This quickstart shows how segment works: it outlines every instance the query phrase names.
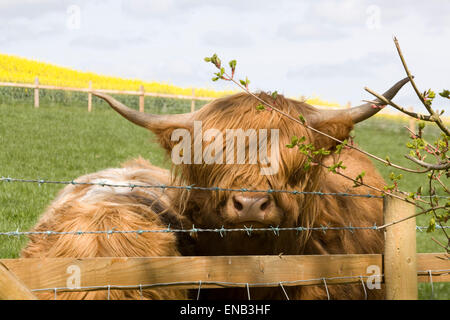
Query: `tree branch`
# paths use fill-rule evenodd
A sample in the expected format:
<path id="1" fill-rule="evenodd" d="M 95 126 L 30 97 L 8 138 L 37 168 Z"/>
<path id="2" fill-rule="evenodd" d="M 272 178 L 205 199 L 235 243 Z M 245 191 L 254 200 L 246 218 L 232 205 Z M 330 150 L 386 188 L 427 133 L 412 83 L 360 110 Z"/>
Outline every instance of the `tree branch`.
<path id="1" fill-rule="evenodd" d="M 405 159 L 406 158 L 414 162 L 422 167 L 426 168 L 426 171 L 435 170 L 446 170 L 450 168 L 450 161 L 446 162 L 447 163 L 432 164 L 424 162 L 409 155 L 405 155 Z"/>
<path id="2" fill-rule="evenodd" d="M 431 107 L 431 105 L 426 102 L 424 96 L 420 93 L 407 66 L 400 48 L 398 41 L 396 37 L 394 37 L 394 42 L 405 71 L 407 75 L 414 90 L 422 103 L 430 114 L 432 119 L 434 119 L 434 121 L 443 132 L 448 136 L 450 136 L 450 132 L 444 124 L 439 116 Z"/>
<path id="3" fill-rule="evenodd" d="M 430 116 L 421 114 L 409 111 L 398 105 L 392 101 L 377 93 L 367 87 L 364 87 L 365 90 L 376 97 L 384 103 L 382 104 L 381 103 L 374 101 L 365 101 L 367 102 L 371 102 L 375 104 L 375 105 L 386 105 L 386 104 L 390 105 L 396 109 L 410 116 L 419 120 L 434 122 L 436 121 L 430 117 L 432 116 Z"/>

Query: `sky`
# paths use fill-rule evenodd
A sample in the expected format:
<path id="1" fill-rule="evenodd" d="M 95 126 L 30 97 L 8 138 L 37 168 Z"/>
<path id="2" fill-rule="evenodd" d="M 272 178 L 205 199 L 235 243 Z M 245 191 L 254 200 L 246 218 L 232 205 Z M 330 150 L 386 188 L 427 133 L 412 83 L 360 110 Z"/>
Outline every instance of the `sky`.
<path id="1" fill-rule="evenodd" d="M 328 101 L 356 105 L 373 96 L 363 90 L 365 86 L 381 93 L 406 76 L 392 40 L 395 35 L 398 39 L 406 60 L 418 86 L 422 91 L 431 88 L 439 92 L 450 87 L 450 0 L 413 1 L 317 0 L 312 1 L 214 0 L 0 0 L 0 52 L 34 59 L 80 70 L 121 77 L 164 82 L 183 87 L 200 87 L 220 90 L 237 89 L 233 84 L 223 81 L 211 82 L 215 67 L 202 59 L 215 53 L 226 63 L 233 59 L 237 60 L 236 78 L 249 78 L 251 90 L 277 91 L 289 97 L 318 96 Z M 397 103 L 425 113 L 409 84 L 398 94 Z M 450 113 L 450 102 L 437 98 L 433 105 Z"/>

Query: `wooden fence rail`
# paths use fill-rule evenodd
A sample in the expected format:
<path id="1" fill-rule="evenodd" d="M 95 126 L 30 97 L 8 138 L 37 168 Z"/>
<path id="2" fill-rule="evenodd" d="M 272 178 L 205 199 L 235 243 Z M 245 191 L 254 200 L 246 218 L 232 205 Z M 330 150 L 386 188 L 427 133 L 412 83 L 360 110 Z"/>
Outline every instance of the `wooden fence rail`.
<path id="1" fill-rule="evenodd" d="M 37 299 L 27 286 L 22 283 L 4 264 L 0 262 L 0 300 L 12 299 L 17 300 L 35 300 Z"/>
<path id="2" fill-rule="evenodd" d="M 95 287 L 118 286 L 134 286 L 139 289 L 139 284 L 145 285 L 166 286 L 194 289 L 199 287 L 199 280 L 202 280 L 202 288 L 245 287 L 248 282 L 253 286 L 276 287 L 282 282 L 283 286 L 306 285 L 323 285 L 323 278 L 328 279 L 326 284 L 361 283 L 361 278 L 380 276 L 381 282 L 386 282 L 386 269 L 383 269 L 383 254 L 357 254 L 353 255 L 331 255 L 241 256 L 160 257 L 51 258 L 5 259 L 0 261 L 30 289 L 59 288 L 58 292 L 100 290 Z M 449 268 L 448 256 L 440 253 L 418 253 L 417 258 L 417 269 L 414 276 L 421 282 L 429 282 L 428 270 L 444 270 Z M 67 270 L 76 265 L 80 271 L 80 287 L 93 287 L 93 289 L 69 289 L 67 283 L 71 273 Z M 448 271 L 433 272 L 433 282 L 450 282 L 450 275 Z M 378 266 L 381 274 L 377 275 L 371 271 L 370 266 Z"/>
<path id="3" fill-rule="evenodd" d="M 4 82 L 0 82 L 0 86 L 8 87 L 27 88 L 34 89 L 34 107 L 39 108 L 39 89 L 58 90 L 88 93 L 88 112 L 92 111 L 92 91 L 109 94 L 115 94 L 134 95 L 139 96 L 139 111 L 144 112 L 145 96 L 178 99 L 191 100 L 191 111 L 195 111 L 195 101 L 210 101 L 216 99 L 209 97 L 201 97 L 195 96 L 195 89 L 192 87 L 192 95 L 188 96 L 182 95 L 146 92 L 142 84 L 139 91 L 114 90 L 106 89 L 92 89 L 92 81 L 89 81 L 88 88 L 77 88 L 57 86 L 39 84 L 39 80 L 36 76 L 34 84 Z"/>

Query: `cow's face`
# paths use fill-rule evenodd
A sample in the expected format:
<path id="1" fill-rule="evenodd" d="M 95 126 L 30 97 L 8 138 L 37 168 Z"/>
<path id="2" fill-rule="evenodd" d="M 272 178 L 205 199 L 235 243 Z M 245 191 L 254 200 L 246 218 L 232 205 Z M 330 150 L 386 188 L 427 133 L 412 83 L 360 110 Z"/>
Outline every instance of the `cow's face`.
<path id="1" fill-rule="evenodd" d="M 191 126 L 169 131 L 171 136 L 170 143 L 165 144 L 175 165 L 179 184 L 211 188 L 220 187 L 220 191 L 202 190 L 191 190 L 186 195 L 192 220 L 196 225 L 204 227 L 246 227 L 292 226 L 298 224 L 301 210 L 308 197 L 286 193 L 275 192 L 277 190 L 299 191 L 303 190 L 314 191 L 322 168 L 314 164 L 305 170 L 306 156 L 296 148 L 287 148 L 293 136 L 305 137 L 305 143 L 311 143 L 318 149 L 322 148 L 329 149 L 335 145 L 332 140 L 319 137 L 303 126 L 287 118 L 272 110 L 260 110 L 256 107 L 261 103 L 256 98 L 246 94 L 239 94 L 234 96 L 214 101 L 197 112 L 193 118 Z M 258 96 L 272 105 L 298 119 L 300 114 L 310 118 L 315 109 L 304 103 L 284 98 L 281 94 L 275 99 L 261 92 Z M 352 126 L 352 121 L 342 119 L 339 126 L 327 126 L 321 129 L 341 139 L 345 138 Z M 169 143 L 167 136 L 164 140 Z"/>
<path id="2" fill-rule="evenodd" d="M 312 196 L 275 192 L 261 192 L 261 190 L 316 191 L 320 181 L 320 173 L 324 169 L 319 165 L 312 165 L 308 170 L 304 169 L 307 157 L 295 148 L 291 149 L 286 147 L 294 136 L 305 137 L 305 144 L 311 143 L 316 149 L 332 149 L 337 143 L 331 139 L 316 133 L 272 110 L 258 110 L 259 101 L 251 95 L 244 93 L 216 100 L 191 114 L 171 115 L 152 115 L 140 113 L 130 109 L 108 96 L 94 93 L 103 98 L 117 111 L 127 119 L 156 133 L 161 144 L 168 152 L 172 161 L 176 178 L 179 184 L 210 188 L 218 187 L 217 191 L 193 189 L 185 192 L 178 200 L 187 210 L 196 225 L 206 227 L 237 226 L 288 226 L 296 224 L 307 225 L 312 221 L 314 214 Z M 313 128 L 341 140 L 347 137 L 354 123 L 364 120 L 377 112 L 380 108 L 373 108 L 371 103 L 343 111 L 319 110 L 304 103 L 285 98 L 280 95 L 275 99 L 264 93 L 258 93 L 260 98 L 293 117 L 298 119 L 300 114 L 306 119 L 306 123 Z M 390 100 L 408 80 L 404 78 L 383 95 Z M 260 192 L 250 192 L 244 189 L 260 190 Z M 240 143 L 238 135 L 245 137 Z"/>

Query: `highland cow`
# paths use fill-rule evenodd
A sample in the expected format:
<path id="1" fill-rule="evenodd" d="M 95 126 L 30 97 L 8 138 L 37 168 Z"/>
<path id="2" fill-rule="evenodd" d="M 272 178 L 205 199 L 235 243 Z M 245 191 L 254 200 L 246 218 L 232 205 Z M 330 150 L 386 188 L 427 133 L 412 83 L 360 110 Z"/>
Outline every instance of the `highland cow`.
<path id="1" fill-rule="evenodd" d="M 42 217 L 35 230 L 69 230 L 88 229 L 103 230 L 115 227 L 122 230 L 135 229 L 164 228 L 170 219 L 180 224 L 205 228 L 270 227 L 318 227 L 325 225 L 337 227 L 382 224 L 382 200 L 358 197 L 322 196 L 307 194 L 219 191 L 193 189 L 188 191 L 179 189 L 164 193 L 144 191 L 137 188 L 132 191 L 105 189 L 94 186 L 67 186 Z M 374 194 L 373 190 L 363 186 L 353 188 L 354 182 L 332 173 L 320 165 L 312 165 L 307 171 L 304 165 L 307 158 L 295 148 L 286 148 L 292 136 L 303 137 L 317 149 L 334 150 L 338 142 L 305 127 L 272 110 L 259 110 L 260 101 L 250 94 L 242 93 L 215 100 L 193 113 L 172 115 L 153 115 L 138 112 L 101 93 L 93 93 L 105 100 L 126 119 L 155 133 L 160 144 L 170 155 L 180 141 L 174 138 L 174 130 L 183 129 L 189 133 L 192 150 L 198 147 L 199 140 L 204 151 L 215 139 L 198 139 L 198 134 L 194 132 L 194 121 L 201 122 L 203 129 L 223 133 L 229 130 L 278 130 L 279 153 L 277 171 L 267 175 L 261 174 L 261 170 L 269 165 L 260 158 L 255 164 L 250 161 L 250 139 L 245 139 L 246 163 L 212 162 L 197 161 L 174 164 L 170 174 L 141 160 L 127 165 L 122 169 L 111 169 L 84 177 L 81 181 L 97 181 L 104 178 L 129 184 L 138 181 L 142 183 L 186 185 L 238 189 L 339 192 Z M 250 237 L 244 232 L 227 233 L 224 237 L 217 233 L 202 233 L 176 238 L 175 234 L 148 234 L 144 237 L 133 238 L 122 235 L 112 240 L 93 235 L 75 239 L 68 237 L 55 238 L 34 236 L 30 244 L 23 252 L 24 257 L 50 257 L 139 256 L 178 255 L 242 255 L 347 254 L 382 253 L 383 234 L 373 230 L 330 230 L 325 232 L 280 232 L 278 236 L 271 232 L 254 231 Z M 299 101 L 260 92 L 256 96 L 297 119 L 302 115 L 309 126 L 340 140 L 347 139 L 354 125 L 372 116 L 380 110 L 369 103 L 349 109 L 336 111 L 323 111 Z M 318 155 L 314 161 L 328 165 L 341 161 L 346 165 L 345 175 L 355 177 L 365 170 L 364 183 L 381 189 L 385 182 L 367 157 L 352 149 L 344 149 L 340 154 Z M 326 299 L 329 294 L 332 299 L 363 299 L 365 295 L 362 285 L 330 285 L 328 295 L 324 286 L 307 286 L 285 287 L 290 299 Z M 235 288 L 202 290 L 201 299 L 247 298 L 247 290 Z M 284 299 L 286 294 L 279 288 L 251 288 L 251 299 Z M 184 290 L 155 289 L 146 293 L 146 298 L 164 299 L 189 297 Z M 383 95 L 390 100 L 409 79 L 402 79 Z M 67 298 L 105 298 L 101 293 L 81 295 L 67 292 Z M 381 290 L 368 290 L 369 298 L 383 299 L 385 293 Z M 138 293 L 130 291 L 111 297 L 120 299 L 135 298 Z M 225 143 L 220 147 L 215 146 L 215 156 L 226 156 Z M 267 145 L 271 145 L 272 136 L 267 136 Z"/>

